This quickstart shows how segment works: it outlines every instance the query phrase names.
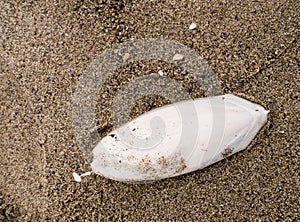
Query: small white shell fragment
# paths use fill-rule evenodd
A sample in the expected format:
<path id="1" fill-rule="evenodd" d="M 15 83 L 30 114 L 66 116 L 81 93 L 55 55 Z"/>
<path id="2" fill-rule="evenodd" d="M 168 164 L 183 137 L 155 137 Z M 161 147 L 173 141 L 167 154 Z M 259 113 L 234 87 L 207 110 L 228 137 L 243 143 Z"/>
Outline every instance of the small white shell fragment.
<path id="1" fill-rule="evenodd" d="M 173 58 L 173 61 L 178 61 L 183 59 L 185 57 L 181 54 L 175 54 Z"/>
<path id="2" fill-rule="evenodd" d="M 196 24 L 195 23 L 191 23 L 189 27 L 190 30 L 192 30 L 196 28 Z"/>
<path id="3" fill-rule="evenodd" d="M 81 182 L 81 176 L 75 172 L 72 173 L 72 174 L 75 181 L 77 182 Z"/>
<path id="4" fill-rule="evenodd" d="M 160 76 L 163 76 L 164 74 L 162 70 L 159 70 L 158 73 Z"/>
<path id="5" fill-rule="evenodd" d="M 98 174 L 118 181 L 138 183 L 142 182 L 153 181 L 185 174 L 208 166 L 233 154 L 246 148 L 267 120 L 267 112 L 262 106 L 233 95 L 227 94 L 227 95 L 183 101 L 158 108 L 144 114 L 113 131 L 102 139 L 93 150 L 93 161 L 91 165 L 93 171 Z"/>

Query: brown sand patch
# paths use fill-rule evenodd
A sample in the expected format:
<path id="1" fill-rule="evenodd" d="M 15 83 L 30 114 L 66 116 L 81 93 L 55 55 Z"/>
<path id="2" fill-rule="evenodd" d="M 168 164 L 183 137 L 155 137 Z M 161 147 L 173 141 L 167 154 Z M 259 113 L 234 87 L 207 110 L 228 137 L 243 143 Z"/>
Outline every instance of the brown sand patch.
<path id="1" fill-rule="evenodd" d="M 295 1 L 211 1 L 168 1 L 159 1 L 63 1 L 0 1 L 0 10 L 0 161 L 1 170 L 0 185 L 0 220 L 31 221 L 100 221 L 104 220 L 125 221 L 174 220 L 181 221 L 250 221 L 254 220 L 269 221 L 296 221 L 299 217 L 299 67 L 299 3 Z M 106 49 L 130 38 L 162 37 L 177 41 L 194 49 L 208 62 L 220 79 L 220 83 L 224 92 L 237 94 L 262 105 L 270 110 L 269 121 L 247 150 L 205 169 L 183 176 L 145 185 L 132 185 L 115 182 L 96 175 L 85 177 L 80 184 L 73 181 L 72 172 L 82 173 L 89 170 L 77 145 L 72 126 L 72 96 L 79 78 L 89 63 Z M 109 100 L 99 102 L 99 131 L 109 125 L 108 115 L 102 115 L 101 110 L 109 111 Z M 154 63 L 138 73 L 129 71 L 129 66 L 119 71 L 120 79 L 127 75 L 138 75 L 155 71 Z M 199 90 L 187 82 L 186 86 L 195 97 L 200 96 Z M 171 75 L 172 71 L 167 64 L 160 68 Z M 194 30 L 187 29 L 193 21 L 198 25 Z M 111 82 L 112 86 L 117 88 L 121 82 Z"/>

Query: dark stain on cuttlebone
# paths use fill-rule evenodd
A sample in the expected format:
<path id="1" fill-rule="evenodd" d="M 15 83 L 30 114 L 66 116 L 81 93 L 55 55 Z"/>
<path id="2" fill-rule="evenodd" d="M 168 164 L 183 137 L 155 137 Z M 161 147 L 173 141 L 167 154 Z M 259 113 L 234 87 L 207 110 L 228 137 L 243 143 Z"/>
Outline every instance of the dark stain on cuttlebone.
<path id="1" fill-rule="evenodd" d="M 180 153 L 177 152 L 172 155 L 168 157 L 162 156 L 159 157 L 155 160 L 154 161 L 149 158 L 149 156 L 147 156 L 139 162 L 138 169 L 141 174 L 145 174 L 145 181 L 149 180 L 153 182 L 153 179 L 160 179 L 156 177 L 158 176 L 156 175 L 163 175 L 169 173 L 174 174 L 174 176 L 179 174 L 187 167 L 184 159 Z M 157 168 L 154 164 L 158 164 Z M 172 172 L 169 171 L 171 170 Z"/>
<path id="2" fill-rule="evenodd" d="M 226 158 L 232 154 L 234 149 L 229 147 L 227 148 L 226 148 L 222 154 L 223 158 Z"/>

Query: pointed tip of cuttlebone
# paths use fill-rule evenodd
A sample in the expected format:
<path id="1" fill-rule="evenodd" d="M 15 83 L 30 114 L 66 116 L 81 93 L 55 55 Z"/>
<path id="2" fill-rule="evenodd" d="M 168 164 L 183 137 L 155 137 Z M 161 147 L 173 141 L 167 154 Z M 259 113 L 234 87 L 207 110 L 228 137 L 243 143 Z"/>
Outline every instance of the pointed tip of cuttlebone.
<path id="1" fill-rule="evenodd" d="M 73 177 L 76 182 L 81 182 L 82 181 L 82 177 L 88 176 L 92 174 L 93 172 L 94 171 L 89 171 L 87 172 L 86 172 L 80 175 L 78 173 L 74 172 L 72 173 Z"/>

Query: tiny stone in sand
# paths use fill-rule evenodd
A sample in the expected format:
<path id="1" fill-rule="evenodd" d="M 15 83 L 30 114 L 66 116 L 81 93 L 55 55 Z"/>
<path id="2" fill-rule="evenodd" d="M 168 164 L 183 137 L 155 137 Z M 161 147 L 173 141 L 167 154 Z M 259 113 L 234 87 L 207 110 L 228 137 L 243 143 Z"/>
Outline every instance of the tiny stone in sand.
<path id="1" fill-rule="evenodd" d="M 191 23 L 189 27 L 190 30 L 192 30 L 196 28 L 196 24 L 195 23 Z"/>
<path id="2" fill-rule="evenodd" d="M 123 61 L 125 62 L 129 59 L 130 55 L 129 53 L 125 53 L 123 56 Z"/>
<path id="3" fill-rule="evenodd" d="M 183 55 L 179 54 L 175 54 L 173 58 L 174 61 L 178 61 L 183 59 L 185 57 Z"/>

